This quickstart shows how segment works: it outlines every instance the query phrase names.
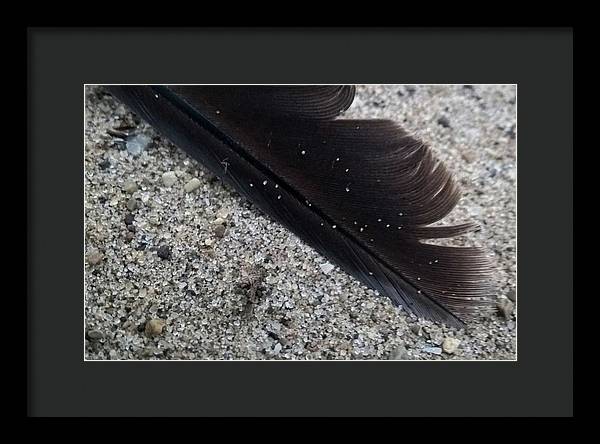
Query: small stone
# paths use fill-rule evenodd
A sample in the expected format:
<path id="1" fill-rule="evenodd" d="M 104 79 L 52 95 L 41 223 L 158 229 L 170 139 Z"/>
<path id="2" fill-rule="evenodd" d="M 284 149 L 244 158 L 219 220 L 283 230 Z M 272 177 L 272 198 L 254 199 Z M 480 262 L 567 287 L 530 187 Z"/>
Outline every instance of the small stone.
<path id="1" fill-rule="evenodd" d="M 186 193 L 189 193 L 195 190 L 200 187 L 201 183 L 199 179 L 197 178 L 193 178 L 185 184 L 184 189 Z"/>
<path id="2" fill-rule="evenodd" d="M 515 289 L 511 289 L 507 294 L 507 298 L 514 302 L 515 300 L 516 302 L 516 291 Z"/>
<path id="3" fill-rule="evenodd" d="M 331 263 L 327 262 L 319 265 L 323 273 L 328 274 L 335 268 Z"/>
<path id="4" fill-rule="evenodd" d="M 497 308 L 504 318 L 508 319 L 511 317 L 514 307 L 514 303 L 506 297 L 501 297 L 497 303 Z"/>
<path id="5" fill-rule="evenodd" d="M 410 329 L 415 335 L 422 336 L 422 328 L 420 325 L 416 324 L 412 325 L 411 325 Z"/>
<path id="6" fill-rule="evenodd" d="M 168 187 L 170 187 L 173 185 L 177 182 L 177 177 L 174 171 L 169 171 L 164 173 L 163 172 L 162 178 L 163 184 Z"/>
<path id="7" fill-rule="evenodd" d="M 402 344 L 396 348 L 390 355 L 390 360 L 409 360 L 410 356 L 407 351 L 404 345 L 405 344 Z"/>
<path id="8" fill-rule="evenodd" d="M 120 151 L 124 151 L 126 148 L 126 141 L 117 139 L 113 141 L 113 145 L 116 149 Z"/>
<path id="9" fill-rule="evenodd" d="M 273 351 L 274 351 L 275 354 L 279 354 L 280 353 L 282 349 L 282 345 L 279 343 L 277 343 L 274 347 Z"/>
<path id="10" fill-rule="evenodd" d="M 223 219 L 227 219 L 227 218 L 229 214 L 229 210 L 226 208 L 221 208 L 217 213 L 217 217 Z"/>
<path id="11" fill-rule="evenodd" d="M 134 211 L 137 207 L 137 201 L 136 199 L 132 197 L 127 201 L 126 206 L 129 209 L 127 210 Z"/>
<path id="12" fill-rule="evenodd" d="M 130 231 L 128 231 L 125 236 L 125 238 L 127 242 L 131 242 L 135 237 L 134 233 Z"/>
<path id="13" fill-rule="evenodd" d="M 448 119 L 445 117 L 440 117 L 437 121 L 438 124 L 445 128 L 449 128 L 450 127 L 450 123 Z"/>
<path id="14" fill-rule="evenodd" d="M 477 156 L 472 152 L 468 151 L 466 151 L 462 153 L 462 158 L 468 163 L 473 163 L 477 160 Z"/>
<path id="15" fill-rule="evenodd" d="M 449 354 L 454 354 L 458 348 L 461 342 L 461 341 L 455 338 L 449 337 L 448 337 L 443 340 L 442 347 L 443 351 Z"/>
<path id="16" fill-rule="evenodd" d="M 166 246 L 162 246 L 157 249 L 157 254 L 161 259 L 170 260 L 172 256 L 172 255 L 170 247 Z"/>
<path id="17" fill-rule="evenodd" d="M 153 319 L 149 321 L 148 321 L 145 326 L 145 334 L 151 337 L 157 336 L 161 334 L 166 324 L 165 320 L 159 319 Z"/>
<path id="18" fill-rule="evenodd" d="M 218 218 L 212 222 L 214 223 L 212 224 L 217 225 L 225 225 L 226 221 L 222 218 Z"/>
<path id="19" fill-rule="evenodd" d="M 204 245 L 208 247 L 211 247 L 213 244 L 214 243 L 213 240 L 209 239 L 207 239 L 204 241 Z"/>
<path id="20" fill-rule="evenodd" d="M 126 181 L 123 186 L 123 190 L 128 193 L 132 194 L 138 190 L 138 187 L 136 183 L 132 181 Z"/>
<path id="21" fill-rule="evenodd" d="M 87 256 L 87 260 L 88 264 L 92 265 L 96 265 L 100 263 L 103 260 L 104 256 L 99 250 L 93 249 L 95 250 L 90 251 Z"/>
<path id="22" fill-rule="evenodd" d="M 89 330 L 87 334 L 88 338 L 92 340 L 100 340 L 104 338 L 104 337 L 103 333 L 99 330 Z"/>
<path id="23" fill-rule="evenodd" d="M 144 357 L 151 357 L 155 355 L 156 349 L 153 347 L 148 347 L 143 350 L 142 355 Z"/>
<path id="24" fill-rule="evenodd" d="M 226 227 L 224 225 L 218 224 L 214 229 L 214 233 L 217 237 L 221 238 L 224 237 L 225 231 L 226 231 Z"/>
<path id="25" fill-rule="evenodd" d="M 139 155 L 145 150 L 152 140 L 149 136 L 143 134 L 139 134 L 135 136 L 128 139 L 126 143 L 126 147 L 128 152 L 134 155 Z"/>
<path id="26" fill-rule="evenodd" d="M 511 320 L 507 322 L 507 328 L 510 330 L 514 330 L 516 326 L 516 323 L 513 321 Z"/>
<path id="27" fill-rule="evenodd" d="M 110 167 L 110 162 L 106 159 L 104 160 L 98 164 L 99 168 L 103 170 L 104 170 Z"/>
<path id="28" fill-rule="evenodd" d="M 201 247 L 200 252 L 212 258 L 214 258 L 216 257 L 216 253 L 212 247 Z"/>
<path id="29" fill-rule="evenodd" d="M 422 350 L 427 353 L 435 354 L 437 355 L 441 355 L 442 353 L 442 348 L 438 347 L 424 347 Z"/>
<path id="30" fill-rule="evenodd" d="M 126 225 L 131 225 L 134 221 L 135 217 L 133 214 L 129 213 L 125 216 L 124 220 Z"/>

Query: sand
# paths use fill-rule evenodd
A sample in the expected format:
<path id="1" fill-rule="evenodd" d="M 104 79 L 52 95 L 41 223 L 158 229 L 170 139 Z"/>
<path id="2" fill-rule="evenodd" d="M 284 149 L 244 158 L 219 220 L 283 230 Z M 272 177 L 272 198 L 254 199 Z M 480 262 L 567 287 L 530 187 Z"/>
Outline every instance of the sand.
<path id="1" fill-rule="evenodd" d="M 510 360 L 516 358 L 516 314 L 511 305 L 516 296 L 516 87 L 512 85 L 359 85 L 356 98 L 346 117 L 392 118 L 430 146 L 456 176 L 464 195 L 446 222 L 475 220 L 482 229 L 451 241 L 455 245 L 480 245 L 494 254 L 499 302 L 503 309 L 457 330 L 416 318 L 337 268 L 329 269 L 324 258 L 265 215 L 130 112 L 98 86 L 86 86 L 85 171 L 85 360 L 261 360 L 266 359 L 363 360 L 367 359 L 440 360 Z M 129 125 L 136 134 L 148 137 L 150 144 L 138 156 L 127 151 L 117 137 L 106 130 Z"/>

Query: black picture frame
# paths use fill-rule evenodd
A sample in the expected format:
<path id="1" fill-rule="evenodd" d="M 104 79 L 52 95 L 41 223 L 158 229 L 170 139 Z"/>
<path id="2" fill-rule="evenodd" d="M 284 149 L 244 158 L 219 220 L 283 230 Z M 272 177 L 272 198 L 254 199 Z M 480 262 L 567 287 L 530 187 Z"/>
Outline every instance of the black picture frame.
<path id="1" fill-rule="evenodd" d="M 28 243 L 27 356 L 28 414 L 32 416 L 489 416 L 571 416 L 573 407 L 573 30 L 568 28 L 526 29 L 349 29 L 225 29 L 90 29 L 32 28 L 28 29 Z M 83 85 L 96 83 L 514 83 L 518 85 L 518 262 L 519 327 L 518 362 L 84 362 L 82 351 L 83 319 Z"/>

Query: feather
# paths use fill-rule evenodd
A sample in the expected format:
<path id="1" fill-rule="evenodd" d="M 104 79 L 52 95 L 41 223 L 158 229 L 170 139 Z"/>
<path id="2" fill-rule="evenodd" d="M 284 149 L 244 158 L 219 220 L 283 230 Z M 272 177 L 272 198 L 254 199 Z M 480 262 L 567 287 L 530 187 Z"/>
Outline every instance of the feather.
<path id="1" fill-rule="evenodd" d="M 407 134 L 396 122 L 385 120 L 351 120 L 339 116 L 354 102 L 354 86 L 328 86 L 110 86 L 110 92 L 151 125 L 272 217 L 345 271 L 418 316 L 458 327 L 490 307 L 492 262 L 484 250 L 476 247 L 450 247 L 426 243 L 426 239 L 447 238 L 462 235 L 476 226 L 472 223 L 450 226 L 430 226 L 445 217 L 459 201 L 458 187 L 445 167 L 435 160 L 429 147 Z"/>

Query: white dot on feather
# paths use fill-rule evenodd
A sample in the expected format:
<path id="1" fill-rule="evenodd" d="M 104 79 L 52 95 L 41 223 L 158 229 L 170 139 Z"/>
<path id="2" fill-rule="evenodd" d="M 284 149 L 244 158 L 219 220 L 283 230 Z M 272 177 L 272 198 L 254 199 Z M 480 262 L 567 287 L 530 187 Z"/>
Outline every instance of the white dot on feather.
<path id="1" fill-rule="evenodd" d="M 375 239 L 370 239 L 370 242 L 373 242 L 374 240 Z"/>
<path id="2" fill-rule="evenodd" d="M 156 94 L 154 95 L 157 100 L 159 97 L 159 96 L 160 95 Z"/>
<path id="3" fill-rule="evenodd" d="M 402 230 L 402 226 L 401 226 L 396 227 L 400 230 L 401 228 Z"/>
<path id="4" fill-rule="evenodd" d="M 419 277 L 417 277 L 417 280 L 419 281 L 422 279 Z"/>
<path id="5" fill-rule="evenodd" d="M 334 230 L 337 226 L 336 225 L 332 225 L 332 227 Z"/>
<path id="6" fill-rule="evenodd" d="M 253 183 L 250 183 L 250 187 L 253 187 L 254 186 Z"/>
<path id="7" fill-rule="evenodd" d="M 348 192 L 350 191 L 350 188 L 347 186 L 346 185 L 345 191 Z"/>
<path id="8" fill-rule="evenodd" d="M 376 220 L 379 222 L 380 222 L 383 220 L 381 219 Z"/>
<path id="9" fill-rule="evenodd" d="M 369 272 L 369 275 L 373 275 L 373 273 L 371 272 Z"/>
<path id="10" fill-rule="evenodd" d="M 277 184 L 276 183 L 275 188 L 278 188 L 280 186 Z"/>
<path id="11" fill-rule="evenodd" d="M 387 223 L 386 228 L 389 228 L 390 226 L 390 224 L 388 224 Z"/>
<path id="12" fill-rule="evenodd" d="M 303 149 L 301 152 L 302 155 L 305 155 L 306 153 L 305 149 L 304 151 Z"/>
<path id="13" fill-rule="evenodd" d="M 360 232 L 363 232 L 364 230 L 365 229 L 361 227 L 360 230 Z"/>
<path id="14" fill-rule="evenodd" d="M 346 174 L 348 171 L 349 173 L 349 169 L 345 169 Z"/>
<path id="15" fill-rule="evenodd" d="M 339 161 L 340 160 L 339 156 L 337 159 L 336 157 L 336 161 Z"/>
<path id="16" fill-rule="evenodd" d="M 268 183 L 266 179 L 264 182 L 263 180 L 263 184 L 264 186 L 267 185 L 267 184 Z"/>
<path id="17" fill-rule="evenodd" d="M 403 213 L 401 212 L 397 214 L 400 216 L 403 216 Z"/>
<path id="18" fill-rule="evenodd" d="M 281 199 L 281 195 L 278 195 L 277 198 L 278 200 Z"/>
<path id="19" fill-rule="evenodd" d="M 221 113 L 220 110 L 216 110 L 216 114 L 220 114 Z"/>
<path id="20" fill-rule="evenodd" d="M 322 226 L 324 226 L 324 223 L 319 224 Z"/>

